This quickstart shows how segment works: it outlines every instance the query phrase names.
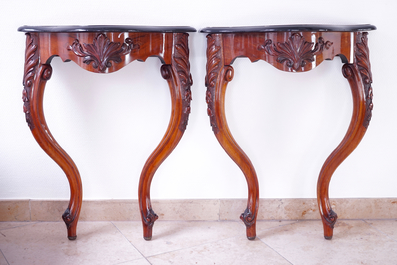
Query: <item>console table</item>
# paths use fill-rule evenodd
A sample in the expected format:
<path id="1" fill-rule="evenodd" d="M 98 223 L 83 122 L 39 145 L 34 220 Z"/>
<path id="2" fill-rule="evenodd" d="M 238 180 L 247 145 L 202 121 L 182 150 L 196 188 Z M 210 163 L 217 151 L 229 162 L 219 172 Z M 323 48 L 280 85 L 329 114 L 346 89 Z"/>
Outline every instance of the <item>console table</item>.
<path id="1" fill-rule="evenodd" d="M 152 179 L 157 169 L 178 144 L 186 128 L 190 111 L 191 91 L 192 80 L 190 72 L 188 41 L 188 32 L 196 32 L 194 28 L 188 27 L 116 26 L 22 26 L 17 31 L 26 32 L 26 42 L 25 63 L 23 83 L 24 87 L 23 92 L 24 111 L 27 123 L 34 137 L 43 150 L 62 168 L 69 182 L 70 188 L 70 199 L 68 207 L 62 217 L 67 227 L 68 238 L 72 240 L 76 239 L 76 229 L 82 202 L 82 183 L 77 167 L 70 157 L 55 140 L 46 123 L 43 110 L 43 96 L 46 83 L 50 78 L 52 73 L 51 61 L 54 56 L 58 56 L 64 61 L 73 61 L 85 70 L 96 73 L 110 73 L 118 70 L 135 60 L 144 61 L 149 57 L 156 56 L 162 61 L 161 72 L 162 77 L 167 80 L 170 89 L 172 105 L 171 116 L 168 128 L 160 143 L 147 160 L 141 173 L 139 185 L 139 202 L 145 239 L 151 239 L 153 223 L 159 217 L 153 212 L 150 199 L 150 187 Z"/>
<path id="2" fill-rule="evenodd" d="M 325 60 L 332 60 L 335 56 L 339 56 L 344 64 L 342 68 L 342 73 L 349 83 L 351 88 L 353 100 L 353 112 L 350 125 L 345 136 L 339 145 L 326 160 L 319 175 L 317 187 L 317 199 L 324 230 L 324 236 L 327 240 L 332 238 L 334 225 L 337 219 L 336 213 L 332 210 L 328 195 L 329 184 L 333 173 L 336 169 L 358 145 L 367 130 L 371 118 L 372 104 L 372 76 L 370 68 L 369 51 L 367 40 L 368 31 L 377 29 L 371 25 L 350 25 L 344 26 L 322 25 L 282 25 L 278 26 L 232 27 L 212 27 L 204 28 L 200 32 L 207 33 L 207 66 L 206 83 L 207 91 L 206 98 L 211 125 L 217 139 L 226 152 L 240 168 L 244 174 L 248 185 L 248 199 L 247 208 L 240 217 L 246 226 L 247 238 L 253 240 L 256 236 L 256 223 L 259 201 L 259 193 L 258 182 L 255 170 L 250 160 L 234 139 L 229 129 L 225 115 L 225 95 L 227 84 L 233 79 L 234 71 L 232 64 L 237 57 L 247 57 L 253 62 L 260 60 L 264 60 L 280 70 L 290 72 L 304 72 L 313 69 Z"/>

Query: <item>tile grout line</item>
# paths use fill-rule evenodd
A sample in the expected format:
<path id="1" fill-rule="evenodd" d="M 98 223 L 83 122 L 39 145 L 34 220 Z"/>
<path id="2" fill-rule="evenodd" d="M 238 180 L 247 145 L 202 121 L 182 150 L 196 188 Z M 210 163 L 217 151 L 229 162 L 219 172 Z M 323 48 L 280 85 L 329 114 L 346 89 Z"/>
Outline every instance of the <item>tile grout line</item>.
<path id="1" fill-rule="evenodd" d="M 141 256 L 151 265 L 152 265 L 152 264 L 142 252 L 130 241 L 128 239 L 121 231 L 113 222 L 114 221 L 110 221 L 110 222 L 120 233 L 127 241 L 128 242 L 135 248 L 133 249 L 136 249 Z"/>
<path id="2" fill-rule="evenodd" d="M 395 242 L 397 242 L 397 240 L 395 240 L 395 239 L 391 237 L 386 233 L 381 230 L 380 230 L 369 223 L 368 224 L 367 220 L 363 219 L 362 221 L 367 224 L 374 229 L 384 235 L 388 238 Z"/>
<path id="3" fill-rule="evenodd" d="M 237 237 L 240 235 L 236 235 L 234 236 L 228 237 L 220 240 L 216 240 L 210 241 L 200 244 L 184 248 L 177 249 L 169 251 L 156 254 L 149 256 L 148 257 L 148 258 L 155 257 L 161 255 L 162 255 L 179 251 L 186 250 L 202 246 L 216 242 L 220 242 L 223 241 L 233 238 Z"/>
<path id="4" fill-rule="evenodd" d="M 268 244 L 261 238 L 257 236 L 257 237 L 259 240 L 260 241 L 276 253 L 286 261 L 292 265 L 294 264 L 287 259 L 287 258 L 282 255 Z M 295 220 L 293 223 L 281 225 L 277 227 L 281 227 L 289 225 L 295 224 L 299 222 L 299 220 Z M 270 230 L 276 227 L 274 227 L 270 228 L 266 229 L 266 230 Z"/>
<path id="5" fill-rule="evenodd" d="M 273 251 L 276 253 L 286 261 L 292 265 L 294 264 L 290 262 L 287 258 L 282 255 L 277 251 L 274 249 L 260 238 L 258 236 L 259 241 L 266 245 L 268 247 Z"/>
<path id="6" fill-rule="evenodd" d="M 4 254 L 0 248 L 0 251 L 1 253 L 8 265 L 10 265 L 10 264 Z"/>

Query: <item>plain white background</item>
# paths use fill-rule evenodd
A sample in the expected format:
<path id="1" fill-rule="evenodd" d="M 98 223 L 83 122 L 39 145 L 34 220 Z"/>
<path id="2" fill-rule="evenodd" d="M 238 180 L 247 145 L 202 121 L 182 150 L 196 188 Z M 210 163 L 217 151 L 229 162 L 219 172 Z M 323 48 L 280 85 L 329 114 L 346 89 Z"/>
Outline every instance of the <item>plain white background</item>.
<path id="1" fill-rule="evenodd" d="M 389 0 L 367 1 L 355 0 L 317 1 L 235 1 L 216 1 L 212 0 L 192 1 L 173 0 L 163 1 L 86 1 L 16 0 L 0 2 L 0 61 L 0 199 L 68 199 L 69 186 L 62 170 L 41 150 L 28 129 L 22 109 L 22 84 L 25 43 L 25 35 L 16 29 L 23 25 L 87 25 L 92 24 L 169 25 L 192 26 L 198 29 L 209 26 L 230 26 L 311 23 L 347 24 L 369 23 L 376 25 L 379 29 L 369 33 L 369 42 L 373 76 L 374 102 L 373 117 L 367 133 L 359 146 L 336 171 L 332 179 L 330 197 L 397 197 L 397 124 L 395 46 L 397 39 L 395 30 L 397 3 Z M 234 80 L 228 86 L 226 110 L 229 125 L 235 138 L 251 159 L 256 169 L 260 185 L 260 198 L 315 198 L 318 174 L 324 161 L 342 139 L 349 125 L 352 109 L 350 88 L 341 73 L 342 61 L 337 57 L 332 61 L 326 61 L 310 72 L 295 74 L 281 72 L 263 61 L 252 63 L 247 59 L 237 59 L 233 65 L 235 72 Z M 116 73 L 108 74 L 94 74 L 83 70 L 73 63 L 64 63 L 56 57 L 52 64 L 54 72 L 46 87 L 44 107 L 48 125 L 56 139 L 74 160 L 78 167 L 83 181 L 84 199 L 136 199 L 140 172 L 147 158 L 160 141 L 166 129 L 170 114 L 170 98 L 167 83 L 161 77 L 159 70 L 161 64 L 157 58 L 149 58 L 145 63 L 134 62 Z M 206 39 L 204 34 L 193 33 L 189 36 L 191 71 L 194 80 L 192 110 L 186 132 L 179 145 L 157 172 L 152 183 L 152 199 L 247 198 L 247 188 L 244 176 L 219 145 L 212 132 L 206 112 L 205 93 Z"/>

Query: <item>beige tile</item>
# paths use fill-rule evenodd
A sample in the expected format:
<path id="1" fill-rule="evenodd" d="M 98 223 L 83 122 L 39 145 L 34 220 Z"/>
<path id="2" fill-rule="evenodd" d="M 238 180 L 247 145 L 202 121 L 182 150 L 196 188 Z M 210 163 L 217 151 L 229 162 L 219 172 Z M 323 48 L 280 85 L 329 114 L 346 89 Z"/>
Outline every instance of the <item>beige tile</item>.
<path id="1" fill-rule="evenodd" d="M 31 209 L 31 220 L 34 221 L 62 221 L 62 215 L 68 207 L 69 201 L 54 201 L 32 200 L 30 201 Z"/>
<path id="2" fill-rule="evenodd" d="M 338 215 L 340 219 L 393 219 L 397 218 L 397 198 L 374 198 L 356 199 L 335 199 L 333 208 Z"/>
<path id="3" fill-rule="evenodd" d="M 146 242 L 143 238 L 142 222 L 113 222 L 135 247 L 145 256 L 150 256 L 171 251 L 179 250 L 184 248 L 191 247 L 239 235 L 245 236 L 245 226 L 237 222 L 202 221 L 156 221 L 153 228 L 153 235 L 152 240 Z"/>
<path id="4" fill-rule="evenodd" d="M 219 200 L 153 200 L 152 205 L 153 209 L 158 215 L 161 220 L 219 220 Z M 101 201 L 83 201 L 82 208 L 80 216 L 80 220 L 89 221 L 134 221 L 141 220 L 139 206 L 137 200 L 105 200 Z M 31 205 L 32 221 L 60 221 L 62 216 L 68 205 L 68 201 L 38 201 L 32 200 Z"/>
<path id="5" fill-rule="evenodd" d="M 67 239 L 65 225 L 63 222 L 40 222 L 30 225 L 1 231 L 2 235 L 0 238 L 0 248 L 10 264 L 38 264 L 42 265 L 49 264 L 115 264 L 144 258 L 110 222 L 79 222 L 78 229 L 78 236 L 77 240 L 71 241 Z"/>
<path id="6" fill-rule="evenodd" d="M 394 264 L 397 259 L 397 242 L 390 239 L 363 221 L 337 221 L 334 231 L 334 238 L 326 241 L 323 237 L 323 230 L 321 221 L 301 221 L 294 223 L 260 231 L 257 236 L 270 247 L 295 265 L 304 264 L 347 264 Z"/>
<path id="7" fill-rule="evenodd" d="M 237 264 L 288 264 L 290 265 L 290 263 L 262 242 L 258 240 L 250 241 L 243 236 L 239 235 L 234 237 L 201 245 L 194 247 L 187 247 L 183 249 L 162 254 L 150 257 L 148 259 L 153 265 L 160 264 L 226 264 L 230 265 Z"/>
<path id="8" fill-rule="evenodd" d="M 152 200 L 153 210 L 158 214 L 161 220 L 239 220 L 240 215 L 245 211 L 247 199 L 209 199 L 207 200 Z M 47 201 L 31 200 L 29 209 L 29 201 L 0 201 L 0 221 L 60 221 L 63 213 L 68 205 L 68 201 Z M 331 204 L 340 219 L 392 219 L 397 218 L 397 199 L 390 198 L 336 199 L 331 199 Z M 320 218 L 316 199 L 260 199 L 260 203 L 257 220 L 311 220 Z M 140 220 L 140 212 L 137 200 L 103 200 L 99 201 L 83 201 L 80 219 L 87 221 L 131 221 Z"/>
<path id="9" fill-rule="evenodd" d="M 220 200 L 219 217 L 220 220 L 236 221 L 239 220 L 240 215 L 245 211 L 247 204 L 247 200 L 243 199 L 222 199 L 224 200 Z"/>
<path id="10" fill-rule="evenodd" d="M 366 222 L 373 227 L 378 230 L 384 233 L 388 236 L 396 241 L 397 241 L 397 220 L 367 220 Z"/>
<path id="11" fill-rule="evenodd" d="M 87 221 L 134 221 L 141 220 L 139 208 L 137 200 L 108 200 L 104 201 L 84 201 L 82 207 L 80 218 L 80 220 Z"/>
<path id="12" fill-rule="evenodd" d="M 316 199 L 260 199 L 257 220 L 281 220 L 316 219 L 320 218 L 318 211 Z M 243 213 L 247 206 L 247 200 L 243 199 L 229 199 L 220 201 L 220 220 L 238 220 L 242 212 Z"/>
<path id="13" fill-rule="evenodd" d="M 340 198 L 334 199 L 330 198 L 331 206 L 338 215 L 340 219 L 392 219 L 397 218 L 397 199 L 389 198 L 367 198 L 363 199 L 349 198 Z M 316 199 L 260 199 L 258 214 L 257 220 L 307 220 L 320 219 L 320 216 Z M 246 207 L 247 199 L 225 199 L 220 201 L 220 220 L 237 220 Z"/>
<path id="14" fill-rule="evenodd" d="M 259 220 L 256 225 L 257 235 L 261 235 L 266 230 L 278 228 L 284 226 L 286 226 L 297 222 L 299 221 L 283 221 L 265 220 Z"/>
<path id="15" fill-rule="evenodd" d="M 0 201 L 0 221 L 30 221 L 30 211 L 29 200 L 2 200 L 4 201 Z"/>
<path id="16" fill-rule="evenodd" d="M 152 205 L 154 210 L 158 215 L 160 220 L 196 220 L 219 221 L 219 200 L 153 200 Z"/>

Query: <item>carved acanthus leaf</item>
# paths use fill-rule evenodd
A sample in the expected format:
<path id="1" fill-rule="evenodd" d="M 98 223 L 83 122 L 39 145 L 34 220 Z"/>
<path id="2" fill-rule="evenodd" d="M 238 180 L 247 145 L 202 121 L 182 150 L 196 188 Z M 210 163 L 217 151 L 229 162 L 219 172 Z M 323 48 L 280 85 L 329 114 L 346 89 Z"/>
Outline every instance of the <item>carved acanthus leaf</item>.
<path id="1" fill-rule="evenodd" d="M 367 32 L 365 32 L 357 36 L 356 48 L 355 53 L 355 58 L 357 66 L 363 81 L 365 97 L 366 105 L 366 110 L 365 117 L 363 125 L 366 128 L 368 128 L 372 115 L 373 104 L 372 101 L 373 97 L 373 93 L 371 83 L 372 85 L 372 79 L 371 66 L 370 64 Z"/>
<path id="2" fill-rule="evenodd" d="M 25 65 L 24 70 L 23 87 L 24 85 L 23 94 L 23 99 L 24 105 L 23 109 L 25 114 L 27 124 L 31 130 L 34 129 L 34 125 L 32 121 L 30 105 L 31 95 L 33 84 L 35 77 L 36 73 L 36 69 L 39 62 L 38 48 L 37 37 L 28 33 L 26 35 Z"/>
<path id="3" fill-rule="evenodd" d="M 122 45 L 120 42 L 111 42 L 105 35 L 101 33 L 93 40 L 93 44 L 85 44 L 81 45 L 78 39 L 75 40 L 72 45 L 68 46 L 68 50 L 73 51 L 75 55 L 80 57 L 84 57 L 83 63 L 88 65 L 92 62 L 92 66 L 96 69 L 98 68 L 100 72 L 105 72 L 107 68 L 111 67 L 111 61 L 118 63 L 122 62 L 121 56 L 130 53 L 132 49 L 139 48 L 139 45 L 133 44 L 131 39 L 128 37 Z"/>
<path id="4" fill-rule="evenodd" d="M 214 97 L 216 82 L 220 71 L 221 65 L 221 47 L 217 45 L 216 40 L 212 35 L 207 35 L 207 59 L 206 72 L 205 85 L 207 88 L 206 96 L 206 100 L 208 107 L 207 112 L 210 119 L 210 123 L 215 134 L 219 133 L 219 128 L 218 128 L 215 116 L 214 103 Z"/>
<path id="5" fill-rule="evenodd" d="M 258 48 L 265 51 L 269 55 L 277 57 L 277 62 L 281 63 L 285 63 L 286 66 L 296 71 L 300 68 L 304 67 L 306 64 L 314 61 L 314 56 L 315 56 L 323 52 L 324 48 L 329 49 L 333 43 L 329 41 L 324 42 L 324 40 L 321 36 L 315 46 L 314 43 L 305 41 L 304 37 L 298 33 L 293 33 L 289 40 L 283 43 L 278 42 L 277 44 L 273 44 L 271 39 L 266 40 L 264 45 L 259 46 Z"/>
<path id="6" fill-rule="evenodd" d="M 176 39 L 175 50 L 173 58 L 174 63 L 178 77 L 180 81 L 181 88 L 183 100 L 182 104 L 183 106 L 183 110 L 182 117 L 180 125 L 180 130 L 185 131 L 188 122 L 188 118 L 190 113 L 191 108 L 190 107 L 190 103 L 192 99 L 191 89 L 190 88 L 193 83 L 191 74 L 190 73 L 189 50 L 188 47 L 188 34 L 184 33 L 180 34 L 177 34 Z"/>

